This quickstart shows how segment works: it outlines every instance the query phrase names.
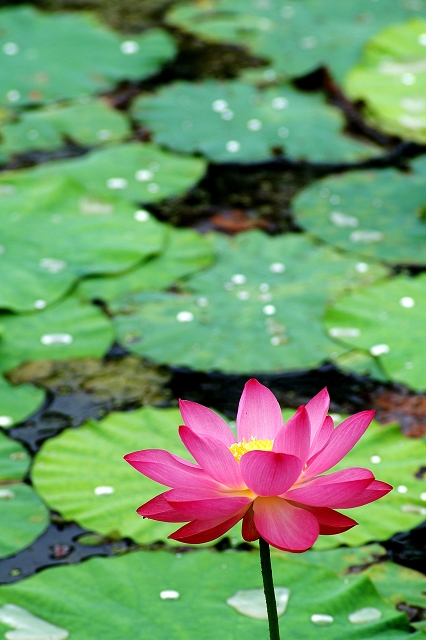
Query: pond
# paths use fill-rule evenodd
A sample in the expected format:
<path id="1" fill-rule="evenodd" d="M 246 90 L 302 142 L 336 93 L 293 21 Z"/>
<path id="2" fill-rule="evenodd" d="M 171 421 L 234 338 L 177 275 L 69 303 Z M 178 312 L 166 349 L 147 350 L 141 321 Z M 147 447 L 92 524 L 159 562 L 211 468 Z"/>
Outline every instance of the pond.
<path id="1" fill-rule="evenodd" d="M 140 639 L 211 640 L 221 638 L 267 639 L 257 541 L 242 533 L 241 522 L 199 546 L 170 539 L 176 524 L 138 516 L 135 510 L 158 494 L 158 486 L 123 462 L 123 456 L 139 449 L 164 449 L 187 460 L 191 457 L 179 438 L 179 397 L 212 408 L 234 428 L 245 382 L 254 377 L 277 396 L 284 424 L 326 386 L 331 396 L 330 419 L 338 426 L 348 415 L 373 409 L 377 412 L 365 434 L 333 471 L 365 466 L 394 489 L 379 501 L 342 512 L 360 524 L 320 538 L 302 555 L 271 549 L 282 635 L 327 638 L 422 638 L 426 630 L 426 526 L 426 380 L 424 327 L 426 314 L 426 3 L 422 0 L 365 0 L 340 4 L 310 0 L 217 0 L 173 2 L 41 0 L 32 4 L 1 3 L 0 16 L 0 477 L 0 638 Z M 273 440 L 254 439 L 255 448 L 270 452 Z"/>

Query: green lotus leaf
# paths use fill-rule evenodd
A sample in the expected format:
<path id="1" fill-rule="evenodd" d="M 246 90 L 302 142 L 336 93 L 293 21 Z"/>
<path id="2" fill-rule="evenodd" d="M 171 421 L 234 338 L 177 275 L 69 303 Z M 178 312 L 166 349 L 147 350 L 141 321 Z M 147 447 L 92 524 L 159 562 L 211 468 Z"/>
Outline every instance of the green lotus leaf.
<path id="1" fill-rule="evenodd" d="M 139 97 L 133 107 L 135 118 L 151 130 L 156 142 L 174 150 L 184 152 L 197 152 L 216 162 L 236 161 L 251 162 L 269 160 L 280 148 L 287 157 L 315 162 L 331 162 L 359 160 L 378 153 L 375 148 L 344 136 L 342 132 L 344 121 L 340 112 L 335 108 L 326 104 L 321 95 L 303 93 L 285 84 L 278 87 L 259 91 L 253 86 L 237 81 L 223 82 L 207 81 L 200 84 L 177 82 L 160 89 L 155 95 Z"/>
<path id="2" fill-rule="evenodd" d="M 425 608 L 426 602 L 426 595 L 424 591 L 424 575 L 418 572 L 389 561 L 382 561 L 386 553 L 385 549 L 379 545 L 374 544 L 357 548 L 341 547 L 330 550 L 309 550 L 302 556 L 305 562 L 332 569 L 344 577 L 346 582 L 357 579 L 360 573 L 369 577 L 383 599 L 391 606 L 395 606 L 401 603 L 405 603 L 411 606 Z M 288 562 L 295 559 L 294 555 L 286 553 L 285 557 Z M 274 555 L 280 554 L 284 552 L 273 551 Z M 378 563 L 377 558 L 382 558 Z"/>
<path id="3" fill-rule="evenodd" d="M 338 247 L 360 255 L 385 261 L 390 264 L 404 264 L 421 265 L 426 264 L 426 226 L 423 213 L 426 207 L 426 196 L 424 186 L 426 171 L 426 161 L 420 158 L 414 165 L 414 171 L 408 175 L 392 169 L 377 171 L 352 172 L 341 176 L 333 176 L 317 182 L 304 189 L 295 199 L 294 208 L 298 223 L 319 238 Z"/>
<path id="4" fill-rule="evenodd" d="M 68 520 L 75 520 L 84 527 L 109 537 L 118 538 L 128 536 L 143 544 L 164 538 L 177 528 L 175 524 L 163 523 L 140 518 L 135 512 L 138 507 L 165 489 L 137 472 L 121 460 L 124 454 L 143 448 L 165 449 L 188 459 L 188 453 L 178 438 L 177 428 L 182 420 L 177 409 L 159 409 L 145 407 L 130 413 L 112 413 L 100 422 L 89 421 L 78 430 L 67 430 L 54 439 L 45 442 L 33 465 L 32 478 L 36 489 L 50 507 L 58 511 Z M 326 549 L 342 544 L 357 546 L 373 540 L 384 540 L 399 531 L 412 528 L 424 520 L 426 487 L 425 480 L 420 480 L 414 475 L 424 462 L 425 444 L 419 440 L 404 438 L 397 425 L 386 427 L 373 423 L 356 446 L 333 471 L 341 468 L 358 467 L 371 467 L 379 480 L 391 483 L 395 489 L 381 500 L 359 508 L 344 511 L 360 524 L 345 533 L 333 536 L 320 536 L 315 548 Z M 241 540 L 241 527 L 237 524 L 230 534 L 236 541 Z M 295 411 L 287 411 L 284 416 L 286 420 Z"/>
<path id="5" fill-rule="evenodd" d="M 5 371 L 13 368 L 23 362 L 31 360 L 76 358 L 90 356 L 104 356 L 113 341 L 113 330 L 110 322 L 98 308 L 78 301 L 74 296 L 69 296 L 66 300 L 56 303 L 45 309 L 35 312 L 17 315 L 9 314 L 1 316 L 4 329 L 4 334 L 0 342 L 0 354 L 1 370 Z"/>
<path id="6" fill-rule="evenodd" d="M 426 311 L 426 273 L 413 278 L 400 276 L 389 281 L 376 284 L 363 290 L 342 296 L 326 311 L 325 324 L 330 336 L 340 343 L 366 351 L 377 358 L 380 367 L 388 379 L 404 384 L 418 391 L 426 390 L 426 375 L 422 349 L 418 347 L 424 343 L 424 319 Z"/>
<path id="7" fill-rule="evenodd" d="M 127 144 L 104 148 L 78 158 L 56 161 L 18 172 L 4 172 L 0 178 L 0 194 L 8 194 L 17 190 L 30 181 L 45 181 L 67 177 L 94 196 L 107 198 L 113 195 L 134 202 L 155 202 L 184 192 L 196 184 L 205 172 L 206 164 L 202 159 L 178 156 L 172 153 L 163 151 L 156 145 L 133 142 Z"/>
<path id="8" fill-rule="evenodd" d="M 359 60 L 364 44 L 384 26 L 424 14 L 425 2 L 405 2 L 401 0 L 383 0 L 379 3 L 373 3 L 369 0 L 359 0 L 355 3 L 347 2 L 321 2 L 317 0 L 291 0 L 281 3 L 248 1 L 242 4 L 239 0 L 204 0 L 173 7 L 167 17 L 169 23 L 208 41 L 238 44 L 247 48 L 250 52 L 267 59 L 277 71 L 291 77 L 304 75 L 325 64 L 339 80 Z"/>
<path id="9" fill-rule="evenodd" d="M 67 631 L 74 640 L 91 640 L 97 636 L 109 640 L 134 637 L 136 629 L 143 629 L 143 636 L 163 640 L 172 637 L 176 640 L 213 640 L 217 637 L 219 620 L 221 638 L 228 640 L 238 637 L 253 640 L 268 637 L 268 622 L 241 615 L 225 602 L 239 590 L 262 589 L 258 554 L 238 553 L 220 554 L 205 550 L 186 554 L 139 551 L 116 558 L 93 558 L 82 564 L 53 568 L 16 583 L 0 587 L 0 598 L 3 603 L 21 607 L 47 622 Z M 370 580 L 362 576 L 347 584 L 331 570 L 301 562 L 289 562 L 277 557 L 274 561 L 275 585 L 289 587 L 290 595 L 286 611 L 279 619 L 279 626 L 284 638 L 301 636 L 307 640 L 322 638 L 329 640 L 353 639 L 371 640 L 392 638 L 396 640 L 417 639 L 421 633 L 411 634 L 406 615 L 395 611 L 380 598 Z M 367 607 L 372 608 L 379 619 L 359 624 L 350 623 L 349 614 Z M 332 624 L 325 627 L 312 624 L 311 615 L 325 613 L 333 618 Z M 5 633 L 10 627 L 0 621 L 0 630 Z"/>
<path id="10" fill-rule="evenodd" d="M 108 107 L 107 103 L 101 100 L 84 100 L 66 105 L 53 105 L 43 109 L 23 111 L 0 128 L 1 139 L 0 150 L 0 157 L 5 159 L 14 154 L 22 153 L 32 150 L 48 151 L 57 149 L 63 146 L 66 138 L 82 146 L 99 145 L 103 143 L 122 141 L 130 132 L 129 125 L 123 115 L 118 111 Z"/>
<path id="11" fill-rule="evenodd" d="M 22 445 L 7 438 L 4 434 L 0 433 L 0 511 L 2 524 L 0 528 L 0 558 L 11 555 L 28 546 L 41 534 L 48 524 L 49 517 L 47 509 L 32 488 L 22 482 L 30 462 L 29 457 Z"/>
<path id="12" fill-rule="evenodd" d="M 327 549 L 343 544 L 353 546 L 358 546 L 372 541 L 385 540 L 400 531 L 408 530 L 423 522 L 426 514 L 426 479 L 420 479 L 415 475 L 423 465 L 426 452 L 426 443 L 422 440 L 403 437 L 398 424 L 384 427 L 373 421 L 357 444 L 332 471 L 353 467 L 371 468 L 378 480 L 387 482 L 393 486 L 393 490 L 378 501 L 355 509 L 339 510 L 356 520 L 359 524 L 345 533 L 331 536 L 320 536 L 315 546 L 319 549 Z"/>
<path id="13" fill-rule="evenodd" d="M 3 252 L 0 257 L 0 306 L 19 311 L 43 308 L 63 295 L 76 280 L 88 274 L 119 273 L 162 250 L 166 227 L 147 214 L 142 217 L 136 206 L 114 197 L 95 196 L 68 177 L 56 175 L 44 176 L 42 180 L 29 179 L 1 195 L 2 213 L 0 224 Z"/>
<path id="14" fill-rule="evenodd" d="M 121 36 L 99 23 L 93 16 L 80 13 L 41 13 L 28 6 L 2 9 L 0 13 L 0 45 L 2 60 L 2 72 L 0 82 L 0 103 L 15 105 L 50 101 L 67 98 L 77 98 L 83 95 L 109 90 L 120 80 L 140 80 L 156 73 L 164 63 L 174 57 L 175 47 L 169 35 L 157 29 L 129 37 Z M 66 64 L 57 64 L 61 60 Z"/>
<path id="15" fill-rule="evenodd" d="M 170 449 L 177 455 L 188 457 L 188 452 L 178 438 L 178 427 L 182 419 L 177 409 L 156 409 L 148 406 L 131 412 L 112 413 L 99 422 L 91 420 L 77 430 L 66 430 L 56 438 L 46 441 L 37 455 L 32 470 L 32 480 L 38 492 L 51 508 L 57 509 L 66 520 L 75 520 L 83 527 L 112 538 L 130 537 L 139 543 L 144 544 L 165 538 L 177 528 L 175 524 L 163 523 L 141 518 L 135 511 L 139 506 L 166 488 L 138 473 L 123 460 L 123 456 L 132 451 L 144 448 Z"/>
<path id="16" fill-rule="evenodd" d="M 326 305 L 341 291 L 373 281 L 387 273 L 382 267 L 373 264 L 359 272 L 357 260 L 341 256 L 327 247 L 318 247 L 300 233 L 272 238 L 253 230 L 229 240 L 216 235 L 218 261 L 213 267 L 188 279 L 183 293 L 142 293 L 119 300 L 113 305 L 114 321 L 119 338 L 130 350 L 159 362 L 205 370 L 245 373 L 292 370 L 314 367 L 344 351 L 325 336 L 321 323 Z"/>
<path id="17" fill-rule="evenodd" d="M 374 36 L 366 46 L 362 60 L 349 73 L 345 82 L 347 92 L 354 99 L 364 101 L 366 115 L 372 123 L 387 132 L 422 144 L 426 142 L 426 21 L 424 17 L 411 20 L 405 23 L 389 26 Z"/>
<path id="18" fill-rule="evenodd" d="M 17 386 L 11 386 L 0 374 L 0 427 L 7 428 L 25 419 L 41 405 L 44 399 L 44 391 L 32 385 L 28 384 Z"/>
<path id="19" fill-rule="evenodd" d="M 126 294 L 144 290 L 160 290 L 169 288 L 180 280 L 211 265 L 214 255 L 212 244 L 209 238 L 189 229 L 170 229 L 167 234 L 165 245 L 161 254 L 145 262 L 141 265 L 122 275 L 106 278 L 89 278 L 80 283 L 77 294 L 86 299 L 100 299 L 110 302 Z"/>

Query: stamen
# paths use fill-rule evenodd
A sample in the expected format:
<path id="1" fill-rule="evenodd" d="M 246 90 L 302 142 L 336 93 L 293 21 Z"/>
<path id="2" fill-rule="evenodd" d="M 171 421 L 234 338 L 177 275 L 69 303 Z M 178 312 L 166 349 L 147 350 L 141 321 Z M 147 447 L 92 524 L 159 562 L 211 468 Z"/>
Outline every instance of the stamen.
<path id="1" fill-rule="evenodd" d="M 273 440 L 259 440 L 252 436 L 249 442 L 246 441 L 245 438 L 240 442 L 234 444 L 229 447 L 231 452 L 238 462 L 239 462 L 242 456 L 249 451 L 257 450 L 268 451 L 272 451 L 273 444 Z"/>

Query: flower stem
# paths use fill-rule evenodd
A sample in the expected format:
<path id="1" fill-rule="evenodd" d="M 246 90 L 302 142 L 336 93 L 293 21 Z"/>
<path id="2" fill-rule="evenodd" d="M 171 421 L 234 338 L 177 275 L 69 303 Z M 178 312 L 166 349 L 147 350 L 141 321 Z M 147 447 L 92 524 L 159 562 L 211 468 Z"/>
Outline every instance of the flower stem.
<path id="1" fill-rule="evenodd" d="M 270 640 L 280 640 L 276 600 L 273 581 L 271 561 L 269 544 L 260 537 L 259 540 L 261 569 L 268 617 L 269 627 L 269 632 Z"/>

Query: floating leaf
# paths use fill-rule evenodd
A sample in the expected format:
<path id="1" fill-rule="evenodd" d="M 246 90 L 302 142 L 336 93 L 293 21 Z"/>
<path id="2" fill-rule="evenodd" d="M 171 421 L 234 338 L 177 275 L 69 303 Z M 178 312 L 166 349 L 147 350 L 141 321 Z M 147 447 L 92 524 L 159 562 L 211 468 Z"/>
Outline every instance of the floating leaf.
<path id="1" fill-rule="evenodd" d="M 179 440 L 177 430 L 181 417 L 178 409 L 156 409 L 148 406 L 131 412 L 113 413 L 99 422 L 89 421 L 77 430 L 66 430 L 56 438 L 46 441 L 36 457 L 32 471 L 32 478 L 37 491 L 51 507 L 56 509 L 68 520 L 75 520 L 84 527 L 113 538 L 130 537 L 142 544 L 165 538 L 176 529 L 176 525 L 143 519 L 136 513 L 136 509 L 159 492 L 159 485 L 133 470 L 123 459 L 124 454 L 143 448 L 172 449 L 177 455 L 188 456 L 187 451 Z"/>
<path id="2" fill-rule="evenodd" d="M 405 23 L 390 26 L 373 37 L 366 47 L 362 61 L 350 71 L 345 82 L 347 91 L 351 97 L 366 103 L 366 115 L 374 125 L 381 127 L 384 131 L 424 144 L 426 139 L 426 20 L 418 18 Z"/>
<path id="3" fill-rule="evenodd" d="M 376 502 L 355 509 L 340 510 L 356 520 L 359 525 L 342 534 L 330 536 L 320 536 L 315 548 L 322 549 L 331 548 L 340 544 L 358 546 L 374 540 L 385 540 L 398 532 L 413 528 L 424 521 L 426 513 L 426 479 L 421 480 L 415 475 L 423 465 L 426 452 L 426 443 L 421 440 L 403 437 L 398 424 L 385 427 L 373 422 L 357 444 L 333 470 L 355 467 L 371 468 L 379 480 L 390 483 L 394 488 L 388 495 Z"/>
<path id="4" fill-rule="evenodd" d="M 407 175 L 392 169 L 377 171 L 352 172 L 344 175 L 327 178 L 311 185 L 302 191 L 295 199 L 294 205 L 297 221 L 305 228 L 323 240 L 346 250 L 393 264 L 426 264 L 426 226 L 423 213 L 426 206 L 426 197 L 424 185 L 426 173 L 426 161 L 420 158 L 414 165 L 414 171 Z"/>
<path id="5" fill-rule="evenodd" d="M 356 580 L 361 573 L 369 577 L 383 599 L 391 606 L 396 606 L 401 603 L 405 603 L 414 606 L 425 608 L 426 602 L 426 595 L 424 591 L 424 575 L 418 572 L 389 561 L 384 561 L 386 550 L 378 544 L 373 544 L 358 548 L 350 547 L 340 547 L 335 549 L 319 551 L 315 549 L 307 551 L 303 556 L 304 561 L 313 564 L 331 569 L 344 577 L 346 583 L 350 580 Z M 284 554 L 287 561 L 295 561 L 295 555 L 274 550 L 273 555 Z"/>
<path id="6" fill-rule="evenodd" d="M 380 366 L 388 379 L 404 384 L 418 391 L 426 390 L 426 376 L 423 351 L 418 347 L 424 343 L 424 321 L 426 310 L 426 273 L 413 278 L 400 276 L 389 281 L 376 284 L 361 291 L 342 296 L 326 313 L 325 322 L 329 335 L 339 342 L 358 349 L 364 349 L 377 358 Z"/>
<path id="7" fill-rule="evenodd" d="M 28 468 L 30 461 L 29 457 L 22 445 L 7 438 L 4 434 L 0 433 L 0 511 L 2 524 L 0 528 L 0 558 L 13 554 L 31 544 L 43 531 L 47 526 L 49 517 L 47 509 L 32 488 L 21 482 Z"/>
<path id="8" fill-rule="evenodd" d="M 313 162 L 332 162 L 357 160 L 371 156 L 375 152 L 374 148 L 344 136 L 341 132 L 344 126 L 343 117 L 337 109 L 326 104 L 321 95 L 303 93 L 287 85 L 260 91 L 254 87 L 238 81 L 225 82 L 207 81 L 201 84 L 186 82 L 177 82 L 163 88 L 154 95 L 141 97 L 134 102 L 134 116 L 152 130 L 155 142 L 177 151 L 188 152 L 199 152 L 215 162 L 234 161 L 255 162 L 272 158 L 277 149 L 282 149 L 285 155 L 298 160 L 307 159 Z"/>
<path id="9" fill-rule="evenodd" d="M 69 178 L 96 197 L 110 197 L 112 193 L 116 196 L 135 202 L 153 202 L 182 193 L 193 186 L 203 176 L 207 164 L 201 159 L 184 157 L 163 151 L 155 145 L 134 142 L 94 151 L 79 158 L 52 162 L 18 172 L 4 172 L 0 179 L 0 194 L 8 194 L 30 181 L 45 181 L 55 179 L 59 176 Z"/>
<path id="10" fill-rule="evenodd" d="M 106 102 L 99 100 L 86 100 L 65 106 L 61 105 L 53 105 L 43 109 L 24 111 L 16 115 L 10 122 L 3 125 L 0 129 L 1 138 L 0 151 L 0 158 L 6 160 L 11 155 L 34 150 L 48 151 L 57 149 L 63 146 L 66 138 L 83 146 L 99 145 L 106 142 L 115 142 L 123 140 L 130 132 L 129 125 L 122 113 L 109 107 Z"/>
<path id="11" fill-rule="evenodd" d="M 14 424 L 25 419 L 41 405 L 44 399 L 44 392 L 40 389 L 32 385 L 28 384 L 17 386 L 11 386 L 0 374 L 0 427 L 5 428 L 11 427 Z"/>
<path id="12" fill-rule="evenodd" d="M 43 308 L 64 294 L 76 280 L 88 274 L 117 273 L 160 251 L 162 247 L 166 228 L 149 215 L 141 219 L 137 206 L 113 197 L 95 196 L 69 178 L 56 175 L 44 176 L 42 180 L 35 180 L 31 173 L 24 182 L 0 195 L 2 207 L 0 230 L 4 250 L 0 257 L 0 306 L 19 311 Z"/>
<path id="13" fill-rule="evenodd" d="M 4 334 L 0 342 L 0 354 L 1 370 L 7 370 L 15 367 L 20 363 L 30 360 L 51 359 L 62 359 L 92 356 L 104 356 L 113 340 L 113 330 L 110 322 L 99 309 L 93 306 L 79 302 L 75 297 L 71 296 L 65 300 L 40 311 L 18 315 L 2 315 L 2 322 L 4 329 Z"/>
<path id="14" fill-rule="evenodd" d="M 340 79 L 358 61 L 364 44 L 382 27 L 423 13 L 425 9 L 425 2 L 405 2 L 401 0 L 383 0 L 379 3 L 374 3 L 369 0 L 359 0 L 355 3 L 349 2 L 319 2 L 315 0 L 289 0 L 284 3 L 248 1 L 242 4 L 239 0 L 207 0 L 202 2 L 178 5 L 169 12 L 167 19 L 169 23 L 209 41 L 239 44 L 248 48 L 250 52 L 270 60 L 275 70 L 288 76 L 305 75 L 323 65 L 328 66 L 336 77 Z"/>
<path id="15" fill-rule="evenodd" d="M 2 9 L 0 13 L 0 44 L 2 60 L 2 73 L 0 81 L 0 102 L 7 104 L 37 103 L 67 98 L 76 98 L 86 94 L 110 90 L 118 80 L 141 80 L 157 72 L 165 62 L 174 56 L 175 48 L 172 39 L 164 31 L 154 30 L 127 39 L 102 25 L 92 16 L 79 13 L 42 13 L 28 6 Z M 57 64 L 62 60 L 66 64 Z"/>
<path id="16" fill-rule="evenodd" d="M 325 336 L 321 323 L 326 303 L 348 287 L 363 285 L 385 274 L 381 267 L 370 265 L 370 272 L 358 272 L 356 260 L 343 257 L 326 247 L 318 247 L 302 235 L 292 235 L 270 238 L 254 230 L 228 240 L 220 236 L 216 237 L 219 259 L 213 267 L 188 279 L 185 284 L 186 292 L 178 294 L 166 293 L 162 294 L 142 293 L 116 302 L 112 307 L 117 314 L 114 320 L 120 340 L 131 350 L 159 362 L 205 370 L 213 369 L 240 373 L 302 369 L 315 366 L 343 352 Z"/>
<path id="17" fill-rule="evenodd" d="M 209 238 L 189 229 L 170 229 L 162 253 L 132 270 L 122 275 L 109 278 L 88 278 L 81 283 L 78 289 L 78 294 L 87 299 L 100 299 L 109 302 L 129 293 L 145 290 L 162 290 L 171 286 L 181 279 L 210 266 L 214 258 L 214 251 Z M 144 217 L 141 210 L 138 217 Z M 150 215 L 146 211 L 146 216 Z"/>
<path id="18" fill-rule="evenodd" d="M 220 636 L 225 640 L 240 638 L 255 640 L 268 636 L 268 623 L 239 614 L 225 602 L 240 589 L 261 588 L 258 554 L 238 553 L 221 554 L 204 551 L 176 555 L 162 551 L 152 552 L 137 551 L 118 558 L 93 558 L 79 565 L 56 567 L 11 585 L 0 587 L 0 600 L 25 608 L 38 617 L 67 630 L 73 640 L 92 640 L 99 637 L 110 640 L 135 636 L 135 629 L 143 629 L 143 635 L 158 640 L 193 640 L 214 640 L 217 636 L 218 619 L 220 622 Z M 322 638 L 329 640 L 353 639 L 371 640 L 391 638 L 416 640 L 421 634 L 410 634 L 410 627 L 405 615 L 392 609 L 379 596 L 368 578 L 360 577 L 348 585 L 331 570 L 299 562 L 289 562 L 276 558 L 274 562 L 274 577 L 276 585 L 290 588 L 290 598 L 286 612 L 279 620 L 280 629 L 288 638 L 301 636 L 307 640 Z M 347 617 L 365 607 L 377 609 L 380 619 L 362 624 L 352 624 Z M 324 629 L 312 623 L 310 616 L 327 612 L 334 622 Z M 172 590 L 178 597 L 166 597 Z M 0 630 L 5 631 L 9 628 L 1 623 Z"/>

